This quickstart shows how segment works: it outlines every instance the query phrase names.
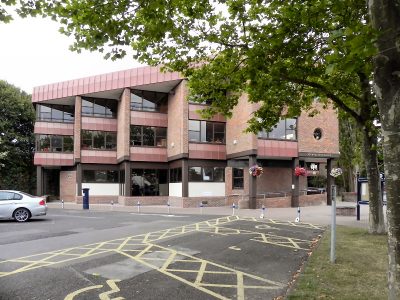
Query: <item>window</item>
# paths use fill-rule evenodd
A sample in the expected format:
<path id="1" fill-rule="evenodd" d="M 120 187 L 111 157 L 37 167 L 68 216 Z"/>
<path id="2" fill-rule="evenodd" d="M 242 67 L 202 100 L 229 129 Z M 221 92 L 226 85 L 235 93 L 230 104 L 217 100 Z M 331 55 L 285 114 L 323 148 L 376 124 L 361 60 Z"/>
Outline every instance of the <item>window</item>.
<path id="1" fill-rule="evenodd" d="M 168 195 L 168 170 L 164 169 L 132 169 L 132 196 L 164 196 Z"/>
<path id="2" fill-rule="evenodd" d="M 297 139 L 296 128 L 297 123 L 297 119 L 283 119 L 278 122 L 270 132 L 266 132 L 265 130 L 261 131 L 258 133 L 258 137 L 264 139 L 270 139 L 291 140 L 295 140 Z"/>
<path id="3" fill-rule="evenodd" d="M 131 142 L 131 146 L 148 146 L 163 147 L 167 147 L 167 128 L 161 127 L 157 127 L 141 126 L 131 125 L 131 136 L 130 140 Z"/>
<path id="4" fill-rule="evenodd" d="M 87 183 L 118 183 L 118 171 L 108 170 L 83 170 L 82 174 L 83 178 L 82 182 Z"/>
<path id="5" fill-rule="evenodd" d="M 43 135 L 41 134 L 36 136 L 36 151 L 45 152 L 72 152 L 73 150 L 73 137 L 71 136 L 48 135 Z"/>
<path id="6" fill-rule="evenodd" d="M 8 192 L 2 191 L 4 192 L 0 192 L 0 201 L 3 200 L 5 201 L 10 200 L 21 200 L 23 197 L 20 195 L 12 192 Z"/>
<path id="7" fill-rule="evenodd" d="M 116 132 L 94 131 L 86 130 L 82 130 L 81 143 L 82 150 L 83 149 L 90 149 L 115 150 L 117 147 L 117 134 Z"/>
<path id="8" fill-rule="evenodd" d="M 174 169 L 170 169 L 170 182 L 173 183 L 182 182 L 182 168 L 172 168 Z"/>
<path id="9" fill-rule="evenodd" d="M 40 121 L 58 122 L 71 123 L 75 122 L 74 121 L 74 106 L 62 105 L 53 105 L 45 104 L 47 105 L 41 104 L 36 106 L 37 118 Z"/>
<path id="10" fill-rule="evenodd" d="M 225 143 L 225 123 L 210 122 L 206 121 L 193 120 L 189 120 L 189 141 L 194 142 L 220 143 Z"/>
<path id="11" fill-rule="evenodd" d="M 241 168 L 233 168 L 233 177 L 232 175 L 233 181 L 233 189 L 243 189 L 244 187 L 244 170 Z"/>
<path id="12" fill-rule="evenodd" d="M 100 117 L 105 118 L 116 118 L 117 112 L 117 101 L 115 100 L 110 99 L 90 98 L 83 98 L 82 101 L 82 116 Z"/>
<path id="13" fill-rule="evenodd" d="M 194 182 L 224 182 L 225 180 L 225 168 L 221 167 L 190 167 L 189 170 L 189 181 Z"/>
<path id="14" fill-rule="evenodd" d="M 168 94 L 159 92 L 148 91 L 136 90 L 131 90 L 131 110 L 151 111 L 154 112 L 167 112 Z"/>

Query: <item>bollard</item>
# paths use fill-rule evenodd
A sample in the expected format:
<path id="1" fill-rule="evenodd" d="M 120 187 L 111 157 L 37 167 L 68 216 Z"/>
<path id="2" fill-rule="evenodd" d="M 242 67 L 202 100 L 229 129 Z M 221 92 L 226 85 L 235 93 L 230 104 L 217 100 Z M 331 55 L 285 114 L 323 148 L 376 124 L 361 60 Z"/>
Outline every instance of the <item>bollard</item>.
<path id="1" fill-rule="evenodd" d="M 336 259 L 335 249 L 336 239 L 336 186 L 332 184 L 331 189 L 332 206 L 331 219 L 331 242 L 330 261 L 331 263 L 335 263 Z"/>
<path id="2" fill-rule="evenodd" d="M 139 214 L 140 212 L 140 201 L 138 201 L 137 204 L 137 210 Z"/>
<path id="3" fill-rule="evenodd" d="M 167 202 L 168 212 L 169 215 L 170 213 L 170 204 L 171 203 Z"/>
<path id="4" fill-rule="evenodd" d="M 359 221 L 360 221 L 360 205 L 358 201 L 357 200 L 356 211 L 356 220 Z"/>
<path id="5" fill-rule="evenodd" d="M 232 214 L 234 217 L 235 213 L 235 203 L 233 203 L 232 208 L 233 209 Z"/>
<path id="6" fill-rule="evenodd" d="M 111 210 L 115 209 L 114 208 L 114 202 L 115 201 L 111 200 Z"/>
<path id="7" fill-rule="evenodd" d="M 260 218 L 264 218 L 265 216 L 265 207 L 266 206 L 262 205 L 262 212 Z"/>
<path id="8" fill-rule="evenodd" d="M 200 206 L 200 212 L 202 216 L 203 213 L 203 204 L 201 201 Z"/>
<path id="9" fill-rule="evenodd" d="M 301 213 L 300 208 L 299 206 L 297 209 L 297 216 L 295 220 L 295 222 L 300 222 L 300 211 Z"/>
<path id="10" fill-rule="evenodd" d="M 64 200 L 62 198 L 61 202 L 62 206 L 62 209 L 64 209 Z"/>

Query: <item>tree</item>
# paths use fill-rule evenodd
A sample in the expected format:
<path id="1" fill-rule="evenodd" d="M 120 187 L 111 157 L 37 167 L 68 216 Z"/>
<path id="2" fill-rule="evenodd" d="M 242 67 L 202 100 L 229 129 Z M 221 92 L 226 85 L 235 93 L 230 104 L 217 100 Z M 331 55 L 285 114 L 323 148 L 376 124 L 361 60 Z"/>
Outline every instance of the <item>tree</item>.
<path id="1" fill-rule="evenodd" d="M 33 134 L 34 112 L 30 96 L 24 92 L 12 85 L 0 80 L 0 115 L 2 116 L 0 120 L 0 152 L 3 156 L 0 155 L 0 187 L 3 189 L 14 189 L 32 192 L 35 186 L 34 176 L 35 170 L 33 164 L 33 160 L 34 138 Z"/>
<path id="2" fill-rule="evenodd" d="M 356 122 L 363 134 L 363 150 L 369 182 L 370 204 L 370 233 L 381 233 L 385 231 L 377 159 L 377 130 L 373 123 L 378 117 L 377 103 L 370 84 L 372 77 L 372 59 L 376 49 L 373 43 L 376 33 L 369 27 L 365 0 L 334 1 L 330 0 L 286 0 L 218 0 L 212 1 L 186 0 L 163 1 L 157 0 L 144 2 L 120 0 L 114 1 L 35 1 L 21 0 L 19 12 L 21 16 L 32 15 L 51 16 L 62 24 L 61 32 L 75 37 L 75 42 L 70 49 L 78 51 L 82 49 L 105 51 L 106 58 L 118 59 L 126 54 L 124 47 L 129 46 L 134 50 L 134 58 L 152 65 L 163 64 L 168 69 L 182 72 L 188 78 L 191 92 L 199 102 L 212 99 L 212 106 L 204 111 L 204 115 L 209 116 L 220 112 L 230 117 L 232 108 L 238 103 L 238 96 L 245 91 L 249 96 L 249 102 L 260 102 L 260 107 L 249 122 L 249 131 L 257 132 L 262 128 L 268 129 L 275 125 L 281 116 L 286 117 L 298 116 L 302 110 L 311 109 L 313 101 L 317 100 L 328 105 L 329 100 Z"/>
<path id="3" fill-rule="evenodd" d="M 378 52 L 374 59 L 374 80 L 381 118 L 383 140 L 387 202 L 388 233 L 389 241 L 389 299 L 400 299 L 400 158 L 400 76 L 400 54 L 399 39 L 400 17 L 400 5 L 399 1 L 378 0 L 370 0 L 369 12 L 373 28 L 379 30 L 380 34 L 376 43 Z"/>

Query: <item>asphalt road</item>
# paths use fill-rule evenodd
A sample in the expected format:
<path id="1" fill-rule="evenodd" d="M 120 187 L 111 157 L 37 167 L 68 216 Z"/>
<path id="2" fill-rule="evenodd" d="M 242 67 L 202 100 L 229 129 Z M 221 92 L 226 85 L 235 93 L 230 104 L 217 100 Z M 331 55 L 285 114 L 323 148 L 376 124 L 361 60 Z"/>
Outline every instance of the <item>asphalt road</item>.
<path id="1" fill-rule="evenodd" d="M 76 211 L 72 210 L 50 209 L 47 216 L 22 224 L 0 220 L 0 299 L 63 299 L 67 300 L 94 299 L 108 300 L 142 299 L 272 299 L 285 294 L 292 280 L 307 257 L 315 242 L 322 233 L 322 227 L 307 224 L 230 216 L 137 214 L 128 212 Z"/>

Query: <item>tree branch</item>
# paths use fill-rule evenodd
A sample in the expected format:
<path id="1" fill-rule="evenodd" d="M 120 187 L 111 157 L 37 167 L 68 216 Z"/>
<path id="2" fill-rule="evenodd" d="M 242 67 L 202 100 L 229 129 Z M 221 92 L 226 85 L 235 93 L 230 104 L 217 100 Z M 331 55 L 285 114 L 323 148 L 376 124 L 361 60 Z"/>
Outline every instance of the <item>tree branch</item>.
<path id="1" fill-rule="evenodd" d="M 365 124 L 365 119 L 355 111 L 344 103 L 339 97 L 329 90 L 328 89 L 328 88 L 321 84 L 303 79 L 287 77 L 288 76 L 283 76 L 284 79 L 293 83 L 302 84 L 319 90 L 322 92 L 335 103 L 338 107 L 342 109 L 347 113 L 351 115 L 357 122 L 363 125 Z M 358 100 L 362 100 L 358 97 L 357 96 Z"/>

